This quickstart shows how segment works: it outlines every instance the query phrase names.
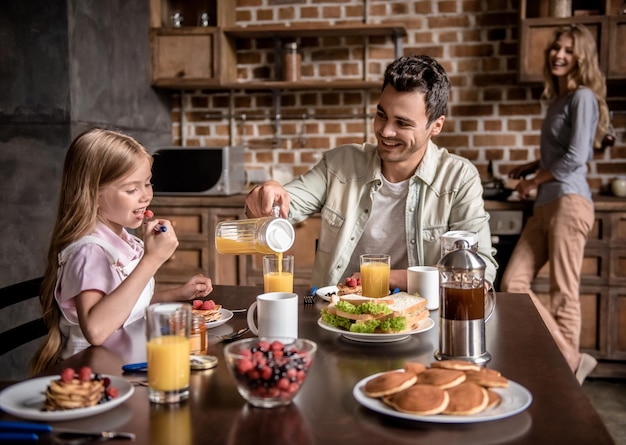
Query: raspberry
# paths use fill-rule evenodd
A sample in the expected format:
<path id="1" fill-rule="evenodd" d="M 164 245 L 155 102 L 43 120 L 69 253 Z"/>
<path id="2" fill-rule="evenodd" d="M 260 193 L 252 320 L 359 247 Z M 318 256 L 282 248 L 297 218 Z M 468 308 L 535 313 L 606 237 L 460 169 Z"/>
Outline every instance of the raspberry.
<path id="1" fill-rule="evenodd" d="M 81 381 L 86 382 L 91 381 L 92 377 L 92 371 L 90 367 L 85 366 L 80 369 L 79 374 L 79 378 Z"/>
<path id="2" fill-rule="evenodd" d="M 112 399 L 118 397 L 119 393 L 119 390 L 115 387 L 111 386 L 106 389 L 106 395 L 110 398 Z"/>
<path id="3" fill-rule="evenodd" d="M 204 302 L 202 300 L 196 299 L 194 301 L 193 299 L 192 305 L 193 309 L 200 309 L 202 306 Z"/>
<path id="4" fill-rule="evenodd" d="M 214 309 L 216 305 L 214 301 L 212 300 L 207 300 L 202 303 L 201 308 L 203 310 L 210 310 Z"/>
<path id="5" fill-rule="evenodd" d="M 236 365 L 237 369 L 237 372 L 241 374 L 245 374 L 246 373 L 253 368 L 253 366 L 252 361 L 251 361 L 247 359 L 241 359 L 239 360 L 238 360 Z"/>
<path id="6" fill-rule="evenodd" d="M 144 218 L 150 219 L 150 218 L 154 217 L 154 212 L 148 209 L 146 209 L 144 213 Z"/>
<path id="7" fill-rule="evenodd" d="M 67 383 L 71 382 L 73 379 L 75 375 L 75 370 L 71 368 L 67 368 L 62 371 L 61 376 L 61 381 Z"/>
<path id="8" fill-rule="evenodd" d="M 357 286 L 358 286 L 362 285 L 361 280 L 361 278 L 357 278 L 356 281 Z"/>
<path id="9" fill-rule="evenodd" d="M 283 350 L 284 349 L 284 345 L 279 341 L 275 340 L 270 345 L 269 349 L 273 351 L 279 350 Z"/>

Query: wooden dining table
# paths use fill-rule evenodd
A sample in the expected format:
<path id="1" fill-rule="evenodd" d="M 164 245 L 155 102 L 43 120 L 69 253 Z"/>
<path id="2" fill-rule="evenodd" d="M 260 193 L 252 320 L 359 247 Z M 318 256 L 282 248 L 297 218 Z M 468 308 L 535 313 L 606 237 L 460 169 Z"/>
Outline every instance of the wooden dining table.
<path id="1" fill-rule="evenodd" d="M 329 303 L 318 297 L 313 305 L 305 305 L 302 298 L 309 289 L 298 288 L 294 291 L 300 295 L 298 319 L 300 336 L 314 341 L 318 347 L 313 365 L 301 390 L 290 405 L 277 408 L 257 408 L 247 404 L 239 394 L 224 361 L 223 342 L 213 335 L 209 336 L 208 354 L 217 356 L 220 364 L 211 370 L 192 371 L 189 400 L 179 404 L 161 405 L 149 403 L 147 387 L 135 385 L 133 395 L 123 404 L 96 416 L 54 423 L 55 427 L 68 427 L 95 430 L 114 430 L 136 433 L 136 444 L 165 445 L 227 444 L 292 444 L 296 445 L 329 444 L 377 445 L 386 444 L 547 444 L 556 443 L 579 444 L 612 444 L 613 440 L 556 346 L 528 295 L 499 293 L 494 314 L 486 324 L 487 350 L 493 357 L 487 365 L 528 390 L 532 396 L 532 404 L 522 412 L 496 420 L 478 422 L 444 423 L 405 419 L 371 410 L 358 402 L 353 395 L 353 387 L 363 379 L 378 372 L 401 368 L 406 361 L 417 361 L 427 365 L 435 360 L 433 355 L 438 346 L 438 311 L 431 311 L 434 328 L 399 341 L 380 343 L 358 342 L 318 326 L 320 311 Z M 95 372 L 117 376 L 136 381 L 144 380 L 146 375 L 122 373 L 123 364 L 146 361 L 144 321 L 140 320 L 118 331 L 102 346 L 89 348 L 54 366 L 45 374 L 56 374 L 66 367 L 90 366 Z M 229 309 L 246 309 L 263 290 L 258 287 L 226 286 L 217 285 L 209 298 Z M 246 326 L 246 312 L 236 312 L 226 323 L 209 330 L 210 334 L 223 335 Z M 5 413 L 0 413 L 0 419 L 16 419 Z M 51 439 L 44 437 L 40 443 L 53 443 Z M 112 439 L 110 443 L 127 442 Z"/>

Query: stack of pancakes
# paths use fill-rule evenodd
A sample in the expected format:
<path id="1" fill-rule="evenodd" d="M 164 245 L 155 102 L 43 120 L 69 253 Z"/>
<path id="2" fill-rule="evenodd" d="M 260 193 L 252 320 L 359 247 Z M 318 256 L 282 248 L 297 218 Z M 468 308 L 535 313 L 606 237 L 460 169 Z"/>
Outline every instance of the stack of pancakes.
<path id="1" fill-rule="evenodd" d="M 192 309 L 193 314 L 198 314 L 204 316 L 205 320 L 205 323 L 217 321 L 217 320 L 221 319 L 222 315 L 220 311 L 223 305 L 216 304 L 212 309 L 208 310 L 196 309 Z"/>
<path id="2" fill-rule="evenodd" d="M 500 396 L 490 388 L 508 388 L 508 380 L 495 370 L 483 368 L 470 362 L 459 360 L 445 360 L 432 363 L 429 368 L 420 363 L 407 362 L 402 370 L 388 371 L 368 381 L 364 387 L 364 392 L 367 396 L 381 399 L 384 403 L 400 412 L 417 415 L 435 415 L 439 414 L 456 415 L 470 415 L 480 413 L 500 404 Z"/>
<path id="3" fill-rule="evenodd" d="M 103 380 L 99 379 L 93 379 L 89 381 L 82 381 L 77 378 L 73 378 L 70 382 L 65 382 L 60 379 L 51 381 L 45 393 L 46 398 L 43 409 L 45 411 L 52 411 L 82 408 L 93 406 L 97 404 L 103 399 L 105 392 L 105 385 Z"/>

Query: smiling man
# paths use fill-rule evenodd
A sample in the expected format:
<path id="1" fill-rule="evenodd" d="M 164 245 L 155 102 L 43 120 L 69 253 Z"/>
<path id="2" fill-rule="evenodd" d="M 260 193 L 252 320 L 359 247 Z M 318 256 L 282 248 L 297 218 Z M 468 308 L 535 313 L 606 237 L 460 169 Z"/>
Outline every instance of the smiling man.
<path id="1" fill-rule="evenodd" d="M 359 255 L 366 253 L 388 253 L 391 257 L 390 287 L 405 290 L 407 285 L 406 268 L 417 265 L 436 265 L 440 257 L 440 236 L 451 229 L 477 232 L 479 251 L 487 266 L 485 276 L 490 282 L 495 278 L 497 265 L 493 257 L 487 214 L 484 209 L 481 181 L 477 169 L 466 159 L 452 154 L 434 144 L 430 139 L 442 132 L 451 85 L 441 64 L 427 56 L 421 55 L 399 58 L 387 67 L 374 123 L 377 144 L 348 144 L 327 151 L 320 162 L 308 172 L 284 186 L 271 180 L 254 188 L 246 198 L 247 214 L 252 217 L 270 215 L 273 203 L 280 203 L 282 215 L 297 223 L 319 212 L 322 220 L 312 279 L 312 285 L 321 286 L 338 283 L 359 270 Z"/>

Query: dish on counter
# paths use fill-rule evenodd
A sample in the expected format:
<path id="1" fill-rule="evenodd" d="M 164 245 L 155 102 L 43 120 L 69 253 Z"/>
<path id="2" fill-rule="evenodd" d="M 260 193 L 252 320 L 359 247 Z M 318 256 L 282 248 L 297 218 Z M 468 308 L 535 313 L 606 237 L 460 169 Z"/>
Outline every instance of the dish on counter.
<path id="1" fill-rule="evenodd" d="M 509 380 L 509 386 L 506 388 L 490 388 L 501 396 L 501 401 L 499 405 L 477 414 L 471 415 L 448 415 L 444 414 L 430 415 L 417 415 L 400 412 L 385 404 L 382 400 L 365 395 L 363 388 L 367 382 L 382 373 L 378 373 L 363 379 L 356 384 L 353 389 L 353 395 L 359 404 L 367 408 L 382 414 L 404 419 L 424 422 L 439 423 L 474 423 L 490 421 L 501 419 L 515 415 L 527 409 L 530 405 L 532 401 L 532 394 L 523 386 L 513 381 Z"/>
<path id="2" fill-rule="evenodd" d="M 214 321 L 208 322 L 206 324 L 207 329 L 209 329 L 217 327 L 222 325 L 229 321 L 233 316 L 233 312 L 223 308 L 222 307 L 219 311 L 221 315 L 220 319 Z"/>
<path id="3" fill-rule="evenodd" d="M 337 294 L 338 290 L 338 286 L 328 286 L 317 289 L 316 294 L 318 297 L 326 301 L 330 301 L 331 299 L 331 295 L 333 294 Z"/>
<path id="4" fill-rule="evenodd" d="M 120 377 L 109 375 L 101 375 L 110 379 L 111 385 L 117 388 L 119 392 L 117 397 L 108 401 L 90 407 L 56 411 L 42 411 L 45 398 L 45 393 L 50 381 L 58 379 L 59 375 L 51 375 L 27 380 L 10 386 L 0 392 L 0 408 L 4 411 L 15 416 L 31 420 L 50 421 L 57 421 L 72 420 L 95 415 L 112 409 L 125 402 L 134 392 L 134 387 L 130 382 Z"/>
<path id="5" fill-rule="evenodd" d="M 379 343 L 394 342 L 404 340 L 413 335 L 428 331 L 434 326 L 434 321 L 430 318 L 426 318 L 420 321 L 417 329 L 409 332 L 383 334 L 369 333 L 357 333 L 351 332 L 337 328 L 325 322 L 320 318 L 318 321 L 318 325 L 323 329 L 335 333 L 340 334 L 346 338 L 353 341 L 369 343 Z"/>

